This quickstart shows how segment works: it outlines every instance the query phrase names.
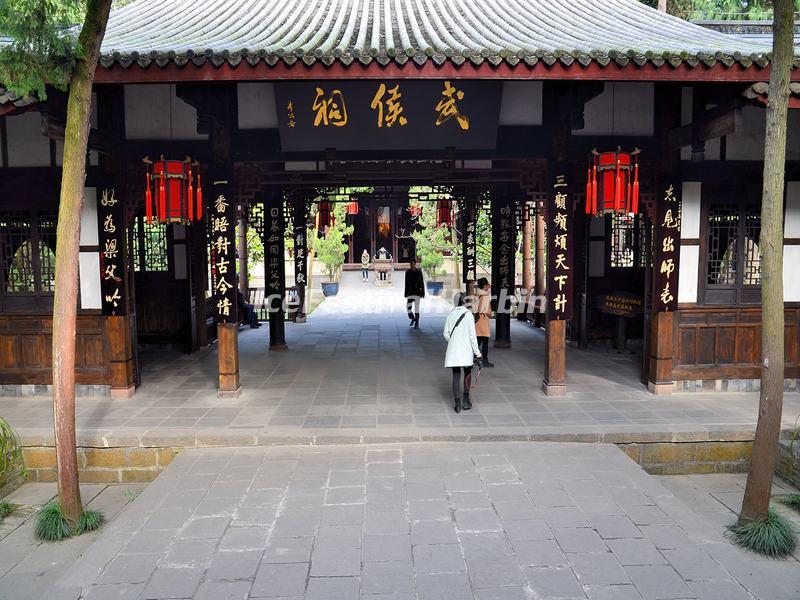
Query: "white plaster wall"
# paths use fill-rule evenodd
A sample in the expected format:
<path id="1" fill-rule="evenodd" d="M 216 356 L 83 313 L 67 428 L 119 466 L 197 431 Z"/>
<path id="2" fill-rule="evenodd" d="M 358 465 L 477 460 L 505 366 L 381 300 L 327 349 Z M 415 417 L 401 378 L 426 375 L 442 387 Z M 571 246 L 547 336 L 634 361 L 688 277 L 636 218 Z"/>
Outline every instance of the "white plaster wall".
<path id="1" fill-rule="evenodd" d="M 79 257 L 80 298 L 82 309 L 98 309 L 102 308 L 101 297 L 101 290 L 100 267 L 99 252 L 94 251 L 92 252 L 80 252 Z"/>
<path id="2" fill-rule="evenodd" d="M 82 205 L 81 218 L 80 246 L 95 246 L 99 245 L 99 238 L 97 210 L 97 199 L 96 188 L 92 187 L 86 187 L 84 191 L 84 200 Z"/>
<path id="3" fill-rule="evenodd" d="M 786 196 L 784 228 L 784 234 L 785 238 L 800 238 L 800 182 L 787 182 L 786 189 Z"/>
<path id="4" fill-rule="evenodd" d="M 697 303 L 697 297 L 698 278 L 699 260 L 699 246 L 693 245 L 691 246 L 681 246 L 680 251 L 679 265 L 678 298 L 678 303 Z"/>
<path id="5" fill-rule="evenodd" d="M 654 87 L 652 83 L 638 83 L 619 82 L 615 83 L 605 83 L 605 91 L 585 104 L 584 113 L 585 129 L 573 131 L 573 135 L 652 136 L 654 129 Z"/>
<path id="6" fill-rule="evenodd" d="M 681 205 L 681 213 L 682 217 L 681 228 L 681 239 L 698 239 L 700 234 L 701 198 L 701 182 L 683 182 L 682 186 Z"/>
<path id="7" fill-rule="evenodd" d="M 279 126 L 276 108 L 276 103 L 273 83 L 263 82 L 265 83 L 237 83 L 238 113 L 238 125 L 240 129 L 252 129 L 275 128 Z"/>
<path id="8" fill-rule="evenodd" d="M 165 140 L 205 140 L 208 136 L 198 134 L 196 130 L 197 124 L 196 109 L 176 97 L 175 84 L 131 84 L 124 87 L 126 138 L 133 140 L 142 139 Z"/>
<path id="9" fill-rule="evenodd" d="M 6 122 L 8 141 L 9 167 L 45 167 L 50 166 L 50 148 L 49 139 L 41 134 L 41 114 L 36 111 L 30 111 L 22 114 L 5 118 Z"/>
<path id="10" fill-rule="evenodd" d="M 797 267 L 800 262 L 800 245 L 784 245 L 784 271 L 783 275 L 784 289 L 784 302 L 795 302 L 800 301 L 800 268 Z"/>
<path id="11" fill-rule="evenodd" d="M 538 81 L 503 81 L 502 95 L 499 119 L 499 124 L 505 126 L 534 126 L 542 124 L 542 95 L 543 83 Z"/>

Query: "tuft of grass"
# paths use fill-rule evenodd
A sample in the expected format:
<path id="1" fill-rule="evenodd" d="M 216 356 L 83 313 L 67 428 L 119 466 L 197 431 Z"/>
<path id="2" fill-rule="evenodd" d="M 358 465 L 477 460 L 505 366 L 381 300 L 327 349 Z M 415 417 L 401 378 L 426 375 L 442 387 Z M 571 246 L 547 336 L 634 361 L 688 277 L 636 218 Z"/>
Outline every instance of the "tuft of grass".
<path id="1" fill-rule="evenodd" d="M 72 536 L 72 531 L 67 520 L 63 517 L 60 506 L 57 501 L 52 501 L 43 507 L 37 515 L 36 520 L 35 535 L 38 539 L 46 541 L 58 541 Z"/>
<path id="2" fill-rule="evenodd" d="M 129 502 L 131 502 L 136 499 L 141 492 L 143 490 L 134 488 L 130 488 L 130 489 L 125 490 L 125 495 Z"/>
<path id="3" fill-rule="evenodd" d="M 85 510 L 79 519 L 75 530 L 74 535 L 79 535 L 83 533 L 99 529 L 105 521 L 105 518 L 102 512 L 91 510 Z"/>
<path id="4" fill-rule="evenodd" d="M 39 539 L 46 541 L 57 541 L 98 529 L 106 521 L 102 512 L 90 510 L 85 510 L 79 519 L 76 526 L 73 530 L 63 515 L 58 501 L 54 500 L 42 508 L 37 515 L 36 519 L 35 536 Z"/>
<path id="5" fill-rule="evenodd" d="M 742 523 L 735 523 L 726 527 L 735 544 L 760 554 L 771 557 L 781 557 L 790 554 L 794 551 L 796 544 L 795 532 L 791 523 L 771 507 L 765 520 Z"/>
<path id="6" fill-rule="evenodd" d="M 785 505 L 800 511 L 800 494 L 788 494 L 777 498 L 778 501 Z"/>
<path id="7" fill-rule="evenodd" d="M 6 517 L 13 513 L 15 509 L 14 505 L 6 501 L 0 501 L 0 523 Z"/>

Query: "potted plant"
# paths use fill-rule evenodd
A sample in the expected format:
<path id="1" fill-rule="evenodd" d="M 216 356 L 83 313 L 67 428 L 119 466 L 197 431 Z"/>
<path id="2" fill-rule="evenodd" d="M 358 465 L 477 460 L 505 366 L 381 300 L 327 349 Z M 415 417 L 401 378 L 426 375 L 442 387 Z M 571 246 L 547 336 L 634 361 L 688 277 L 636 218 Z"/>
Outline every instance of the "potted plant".
<path id="1" fill-rule="evenodd" d="M 346 209 L 344 203 L 333 203 L 333 223 L 326 228 L 323 236 L 314 231 L 308 236 L 311 241 L 316 257 L 324 266 L 327 279 L 321 283 L 324 297 L 337 296 L 339 287 L 339 277 L 348 247 L 346 236 L 352 235 L 354 227 L 346 225 Z"/>
<path id="2" fill-rule="evenodd" d="M 442 293 L 444 282 L 438 279 L 447 273 L 442 267 L 445 254 L 452 254 L 455 248 L 453 232 L 446 226 L 437 226 L 436 211 L 436 195 L 431 193 L 430 200 L 414 203 L 418 208 L 415 217 L 416 223 L 411 235 L 415 241 L 416 252 L 420 259 L 421 267 L 427 276 L 426 289 L 429 294 L 437 296 Z M 429 191 L 428 188 L 411 188 L 422 192 Z"/>

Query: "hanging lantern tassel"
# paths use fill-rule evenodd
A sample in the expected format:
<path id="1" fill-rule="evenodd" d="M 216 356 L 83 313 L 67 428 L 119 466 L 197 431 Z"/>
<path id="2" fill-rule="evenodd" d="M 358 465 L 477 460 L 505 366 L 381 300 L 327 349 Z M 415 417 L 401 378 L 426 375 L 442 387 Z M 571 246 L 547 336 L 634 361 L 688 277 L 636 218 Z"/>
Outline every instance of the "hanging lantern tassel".
<path id="1" fill-rule="evenodd" d="M 189 223 L 190 222 L 194 221 L 194 202 L 193 175 L 192 170 L 190 164 L 188 172 L 188 190 L 187 205 Z"/>
<path id="2" fill-rule="evenodd" d="M 621 173 L 620 164 L 620 160 L 617 156 L 616 167 L 616 180 L 614 198 L 614 209 L 617 213 L 620 210 L 622 202 L 622 197 L 623 191 Z"/>
<path id="3" fill-rule="evenodd" d="M 587 182 L 586 186 L 585 209 L 585 213 L 588 215 L 594 214 L 592 212 L 592 170 L 590 167 L 587 171 Z"/>
<path id="4" fill-rule="evenodd" d="M 638 157 L 634 164 L 634 172 L 632 188 L 632 203 L 631 210 L 634 214 L 638 214 L 639 202 L 639 190 L 638 167 Z"/>
<path id="5" fill-rule="evenodd" d="M 591 192 L 592 198 L 592 214 L 597 216 L 598 212 L 598 194 L 597 171 L 597 164 L 596 159 L 593 166 L 592 177 L 592 188 Z"/>
<path id="6" fill-rule="evenodd" d="M 166 208 L 167 204 L 166 191 L 166 163 L 162 162 L 162 171 L 159 177 L 159 186 L 158 190 L 159 198 L 158 212 L 160 221 L 165 222 L 168 220 L 167 212 Z"/>
<path id="7" fill-rule="evenodd" d="M 196 215 L 197 221 L 201 219 L 203 215 L 203 203 L 201 183 L 201 177 L 200 172 L 198 169 L 197 178 L 197 189 L 196 198 L 197 206 Z"/>
<path id="8" fill-rule="evenodd" d="M 152 197 L 150 181 L 150 175 L 149 171 L 146 171 L 146 183 L 145 200 L 146 220 L 148 224 L 152 224 L 153 218 L 153 214 Z"/>

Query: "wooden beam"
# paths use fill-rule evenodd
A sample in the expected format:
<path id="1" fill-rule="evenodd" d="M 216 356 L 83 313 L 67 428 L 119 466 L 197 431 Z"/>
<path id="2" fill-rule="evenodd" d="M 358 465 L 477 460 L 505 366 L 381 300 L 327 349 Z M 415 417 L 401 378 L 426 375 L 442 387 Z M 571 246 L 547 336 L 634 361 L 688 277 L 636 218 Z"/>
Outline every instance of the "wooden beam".
<path id="1" fill-rule="evenodd" d="M 695 122 L 671 130 L 668 135 L 669 144 L 671 148 L 678 148 L 690 145 L 693 141 L 693 132 L 696 136 L 696 140 L 704 142 L 741 131 L 742 124 L 741 117 L 741 109 L 744 104 L 744 100 L 736 100 L 728 105 L 715 107 L 700 114 Z"/>
<path id="2" fill-rule="evenodd" d="M 273 67 L 261 62 L 253 67 L 244 61 L 235 67 L 226 62 L 217 67 L 208 62 L 200 66 L 189 63 L 181 68 L 172 62 L 161 68 L 154 64 L 144 68 L 135 63 L 126 69 L 117 64 L 109 68 L 99 67 L 94 81 L 99 84 L 112 83 L 199 82 L 282 80 L 397 79 L 468 79 L 551 80 L 638 81 L 662 81 L 711 83 L 740 82 L 755 83 L 769 79 L 769 67 L 744 67 L 738 63 L 728 67 L 719 62 L 710 68 L 700 64 L 694 68 L 683 62 L 677 68 L 665 64 L 659 68 L 651 63 L 640 66 L 630 63 L 624 67 L 611 63 L 603 67 L 595 61 L 584 67 L 577 62 L 568 67 L 560 62 L 548 67 L 542 60 L 533 66 L 521 64 L 514 66 L 505 63 L 495 66 L 487 62 L 476 65 L 469 62 L 458 66 L 448 60 L 440 66 L 429 60 L 420 66 L 411 61 L 401 65 L 394 63 L 383 66 L 374 61 L 366 65 L 356 62 L 346 66 L 338 61 L 329 66 L 317 62 L 309 66 L 300 61 L 291 66 L 280 60 Z M 800 69 L 792 72 L 792 81 L 800 81 Z"/>

